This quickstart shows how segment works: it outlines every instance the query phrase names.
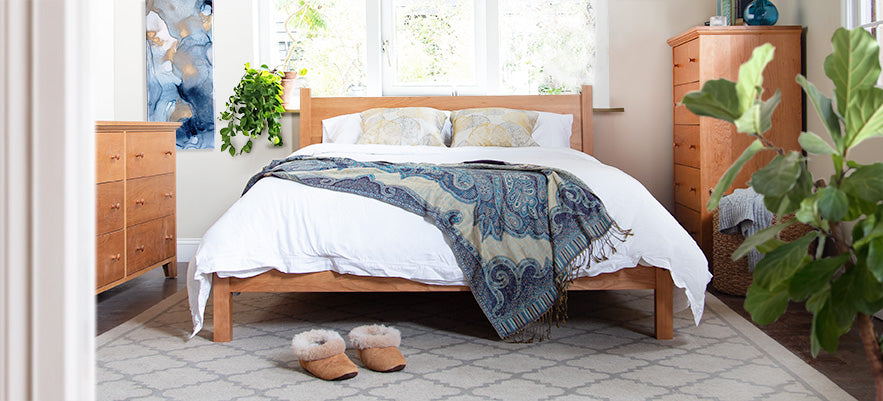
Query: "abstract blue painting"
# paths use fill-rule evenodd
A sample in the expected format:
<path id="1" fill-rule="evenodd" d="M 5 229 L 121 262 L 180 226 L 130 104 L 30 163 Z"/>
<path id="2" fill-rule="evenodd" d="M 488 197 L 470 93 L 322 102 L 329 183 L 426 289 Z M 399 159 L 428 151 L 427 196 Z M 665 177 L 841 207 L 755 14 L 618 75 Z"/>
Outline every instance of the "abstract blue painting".
<path id="1" fill-rule="evenodd" d="M 177 131 L 176 141 L 178 149 L 214 149 L 213 59 L 212 36 L 213 0 L 147 0 L 146 15 L 147 62 L 147 95 L 148 121 L 181 122 L 181 126 Z"/>

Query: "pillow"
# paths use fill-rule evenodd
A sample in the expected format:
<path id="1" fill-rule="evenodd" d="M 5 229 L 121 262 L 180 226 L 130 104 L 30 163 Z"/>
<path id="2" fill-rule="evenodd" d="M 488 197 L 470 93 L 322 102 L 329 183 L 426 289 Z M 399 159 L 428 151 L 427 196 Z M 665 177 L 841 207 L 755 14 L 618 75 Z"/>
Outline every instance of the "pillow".
<path id="1" fill-rule="evenodd" d="M 366 110 L 361 113 L 361 124 L 362 132 L 356 143 L 362 144 L 414 145 L 445 146 L 441 132 L 447 116 L 443 111 L 426 107 L 407 107 L 403 108 L 381 108 Z"/>
<path id="2" fill-rule="evenodd" d="M 491 146 L 514 147 L 539 146 L 530 136 L 538 117 L 538 112 L 500 108 L 481 108 L 452 111 L 451 117 L 453 128 L 453 134 L 452 147 L 465 146 Z"/>
<path id="3" fill-rule="evenodd" d="M 539 111 L 537 120 L 531 135 L 532 139 L 541 147 L 570 147 L 570 139 L 572 135 L 573 114 L 561 114 Z"/>
<path id="4" fill-rule="evenodd" d="M 328 143 L 355 144 L 362 132 L 361 125 L 361 118 L 359 113 L 353 113 L 329 118 L 322 121 L 322 132 L 323 130 L 322 143 Z"/>

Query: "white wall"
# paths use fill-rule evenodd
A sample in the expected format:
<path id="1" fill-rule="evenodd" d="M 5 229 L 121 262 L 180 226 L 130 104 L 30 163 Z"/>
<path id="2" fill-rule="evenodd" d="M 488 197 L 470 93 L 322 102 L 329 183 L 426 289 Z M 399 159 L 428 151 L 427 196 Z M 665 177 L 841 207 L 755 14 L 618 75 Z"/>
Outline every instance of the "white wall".
<path id="1" fill-rule="evenodd" d="M 601 160 L 625 171 L 641 181 L 662 204 L 671 209 L 673 203 L 672 180 L 671 51 L 665 40 L 691 27 L 703 24 L 716 10 L 715 1 L 677 0 L 617 0 L 609 2 L 611 107 L 625 107 L 625 113 L 600 113 L 595 115 L 595 154 Z M 180 239 L 199 238 L 218 216 L 237 199 L 247 179 L 271 159 L 283 157 L 292 151 L 297 142 L 297 118 L 289 115 L 283 123 L 283 138 L 289 139 L 282 148 L 273 148 L 261 137 L 251 154 L 233 158 L 217 150 L 178 151 L 178 232 Z M 146 115 L 144 80 L 144 0 L 117 0 L 114 15 L 117 35 L 115 50 L 115 119 L 143 120 Z M 241 76 L 243 63 L 256 59 L 254 45 L 254 0 L 219 3 L 214 16 L 215 104 L 217 114 Z M 778 24 L 799 24 L 807 27 L 807 76 L 829 95 L 832 88 L 821 67 L 825 56 L 830 52 L 830 37 L 840 22 L 840 2 L 827 0 L 776 0 L 781 16 Z M 883 154 L 883 141 L 878 140 L 856 154 L 867 162 Z M 818 134 L 825 130 L 812 110 L 808 110 L 808 128 Z M 813 171 L 824 172 L 828 162 L 812 161 Z"/>

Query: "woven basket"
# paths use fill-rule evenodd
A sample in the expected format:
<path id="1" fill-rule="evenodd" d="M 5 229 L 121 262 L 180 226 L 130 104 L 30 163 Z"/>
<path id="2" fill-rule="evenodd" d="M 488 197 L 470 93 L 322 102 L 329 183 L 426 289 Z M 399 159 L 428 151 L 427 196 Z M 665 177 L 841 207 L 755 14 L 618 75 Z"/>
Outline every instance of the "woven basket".
<path id="1" fill-rule="evenodd" d="M 742 244 L 744 237 L 740 234 L 722 234 L 719 229 L 719 213 L 716 208 L 713 214 L 713 229 L 712 233 L 713 241 L 712 270 L 713 275 L 712 286 L 718 291 L 732 295 L 745 296 L 748 288 L 752 282 L 752 274 L 748 269 L 747 256 L 735 261 L 731 260 L 731 254 Z M 790 242 L 801 237 L 812 230 L 811 226 L 798 222 L 786 228 L 779 234 L 779 238 L 786 242 Z M 786 221 L 794 218 L 793 214 L 784 216 Z M 777 215 L 773 217 L 773 222 L 778 221 Z M 814 244 L 809 251 L 814 252 Z"/>

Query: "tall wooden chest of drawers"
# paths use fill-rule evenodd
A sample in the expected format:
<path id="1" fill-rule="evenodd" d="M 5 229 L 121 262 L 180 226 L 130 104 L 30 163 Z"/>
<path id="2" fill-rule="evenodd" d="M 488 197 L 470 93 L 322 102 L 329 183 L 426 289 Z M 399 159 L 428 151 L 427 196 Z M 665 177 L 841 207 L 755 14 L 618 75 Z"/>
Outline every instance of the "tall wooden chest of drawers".
<path id="1" fill-rule="evenodd" d="M 710 118 L 696 116 L 679 103 L 686 93 L 698 90 L 708 80 L 723 78 L 735 81 L 741 64 L 750 58 L 755 47 L 770 42 L 775 48 L 775 56 L 764 72 L 764 100 L 780 90 L 782 94 L 781 101 L 772 118 L 772 129 L 764 135 L 779 147 L 800 150 L 797 139 L 804 125 L 803 115 L 802 92 L 794 77 L 802 71 L 802 26 L 726 26 L 721 27 L 696 27 L 668 40 L 673 52 L 673 132 L 675 217 L 696 240 L 710 260 L 712 249 L 712 214 L 706 207 L 709 197 L 721 176 L 753 140 L 747 134 L 737 133 L 733 124 Z M 747 164 L 726 193 L 731 193 L 733 189 L 746 187 L 752 173 L 766 165 L 775 155 L 770 152 L 761 152 Z"/>
<path id="2" fill-rule="evenodd" d="M 140 275 L 156 267 L 163 266 L 166 277 L 176 277 L 176 269 L 175 132 L 180 123 L 132 122 L 102 122 L 96 124 L 96 293 L 106 290 Z"/>

